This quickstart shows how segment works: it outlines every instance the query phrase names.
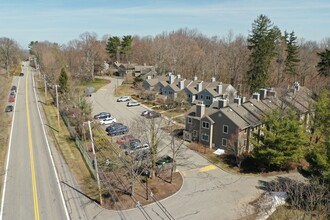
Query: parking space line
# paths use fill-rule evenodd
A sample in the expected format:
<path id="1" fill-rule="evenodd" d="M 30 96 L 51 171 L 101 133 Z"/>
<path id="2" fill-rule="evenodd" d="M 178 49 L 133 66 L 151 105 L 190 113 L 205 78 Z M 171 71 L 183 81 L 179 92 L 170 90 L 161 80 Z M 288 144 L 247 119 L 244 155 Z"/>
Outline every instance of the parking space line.
<path id="1" fill-rule="evenodd" d="M 217 169 L 217 166 L 216 166 L 212 164 L 210 165 L 208 165 L 203 167 L 186 170 L 182 171 L 179 171 L 185 176 L 190 172 L 196 171 L 201 172 L 206 172 Z"/>

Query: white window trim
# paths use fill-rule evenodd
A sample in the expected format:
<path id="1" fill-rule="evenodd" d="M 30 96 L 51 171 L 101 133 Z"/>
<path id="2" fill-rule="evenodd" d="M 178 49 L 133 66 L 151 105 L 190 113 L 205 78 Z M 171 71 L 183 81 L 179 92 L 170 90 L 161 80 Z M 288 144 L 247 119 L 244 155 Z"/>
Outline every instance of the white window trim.
<path id="1" fill-rule="evenodd" d="M 188 117 L 188 124 L 192 124 L 192 118 Z"/>
<path id="2" fill-rule="evenodd" d="M 197 133 L 198 134 L 196 130 L 193 130 L 192 135 L 193 137 L 197 137 Z"/>
<path id="3" fill-rule="evenodd" d="M 204 129 L 209 129 L 210 127 L 210 123 L 206 121 L 202 121 L 202 127 Z M 207 128 L 206 126 L 203 126 L 205 122 L 207 124 L 208 124 Z"/>
<path id="4" fill-rule="evenodd" d="M 228 134 L 228 129 L 229 129 L 228 125 L 223 125 L 223 131 L 224 134 Z M 224 128 L 227 127 L 227 131 L 226 133 Z"/>
<path id="5" fill-rule="evenodd" d="M 209 135 L 205 133 L 201 135 L 203 136 L 200 138 L 204 141 L 209 141 Z M 204 139 L 204 138 L 206 135 L 207 139 Z"/>
<path id="6" fill-rule="evenodd" d="M 227 147 L 227 141 L 229 141 L 225 138 L 222 138 L 222 143 L 220 144 L 224 147 Z M 226 145 L 224 145 L 223 141 L 224 143 L 224 139 L 226 141 Z"/>

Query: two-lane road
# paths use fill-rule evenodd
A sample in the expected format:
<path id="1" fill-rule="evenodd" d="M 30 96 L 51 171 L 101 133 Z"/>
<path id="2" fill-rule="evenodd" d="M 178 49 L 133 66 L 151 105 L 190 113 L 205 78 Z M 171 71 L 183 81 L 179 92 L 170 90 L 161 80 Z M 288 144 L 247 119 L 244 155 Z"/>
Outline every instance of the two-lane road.
<path id="1" fill-rule="evenodd" d="M 23 219 L 37 220 L 42 219 L 68 219 L 67 209 L 66 209 L 55 171 L 50 153 L 48 144 L 44 135 L 42 124 L 39 114 L 33 83 L 33 74 L 30 67 L 26 66 L 22 68 L 25 74 L 16 81 L 18 87 L 11 131 L 7 157 L 5 166 L 6 166 L 1 202 L 0 219 L 16 220 Z"/>

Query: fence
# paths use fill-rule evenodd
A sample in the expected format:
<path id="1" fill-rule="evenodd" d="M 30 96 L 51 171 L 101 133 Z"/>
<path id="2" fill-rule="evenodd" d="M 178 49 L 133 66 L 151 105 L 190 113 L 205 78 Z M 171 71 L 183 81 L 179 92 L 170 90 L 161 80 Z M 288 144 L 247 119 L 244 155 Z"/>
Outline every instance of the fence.
<path id="1" fill-rule="evenodd" d="M 60 112 L 62 118 L 69 131 L 72 138 L 74 138 L 75 142 L 76 145 L 82 155 L 84 159 L 84 160 L 93 176 L 96 177 L 96 173 L 94 168 L 93 161 L 89 156 L 88 152 L 85 149 L 78 135 L 75 130 L 70 124 L 69 120 L 66 115 L 62 112 Z"/>

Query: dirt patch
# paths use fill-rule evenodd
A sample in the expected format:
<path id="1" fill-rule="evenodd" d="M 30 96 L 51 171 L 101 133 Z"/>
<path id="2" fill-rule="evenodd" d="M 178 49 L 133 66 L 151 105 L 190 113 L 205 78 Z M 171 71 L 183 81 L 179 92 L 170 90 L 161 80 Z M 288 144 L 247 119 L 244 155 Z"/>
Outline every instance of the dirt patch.
<path id="1" fill-rule="evenodd" d="M 183 183 L 183 178 L 179 172 L 174 172 L 172 181 L 170 184 L 170 174 L 164 175 L 160 177 L 156 177 L 152 179 L 149 178 L 147 183 L 145 177 L 140 177 L 140 183 L 135 183 L 134 195 L 132 196 L 126 193 L 117 192 L 116 195 L 107 195 L 103 200 L 103 207 L 110 209 L 119 209 L 123 210 L 128 209 L 135 208 L 138 201 L 141 205 L 145 205 L 153 203 L 157 200 L 158 201 L 166 198 L 174 194 L 179 191 Z M 147 184 L 150 191 L 146 192 L 146 186 Z M 115 197 L 116 202 L 113 201 Z M 146 198 L 148 193 L 148 199 Z M 150 195 L 152 191 L 152 196 Z"/>

